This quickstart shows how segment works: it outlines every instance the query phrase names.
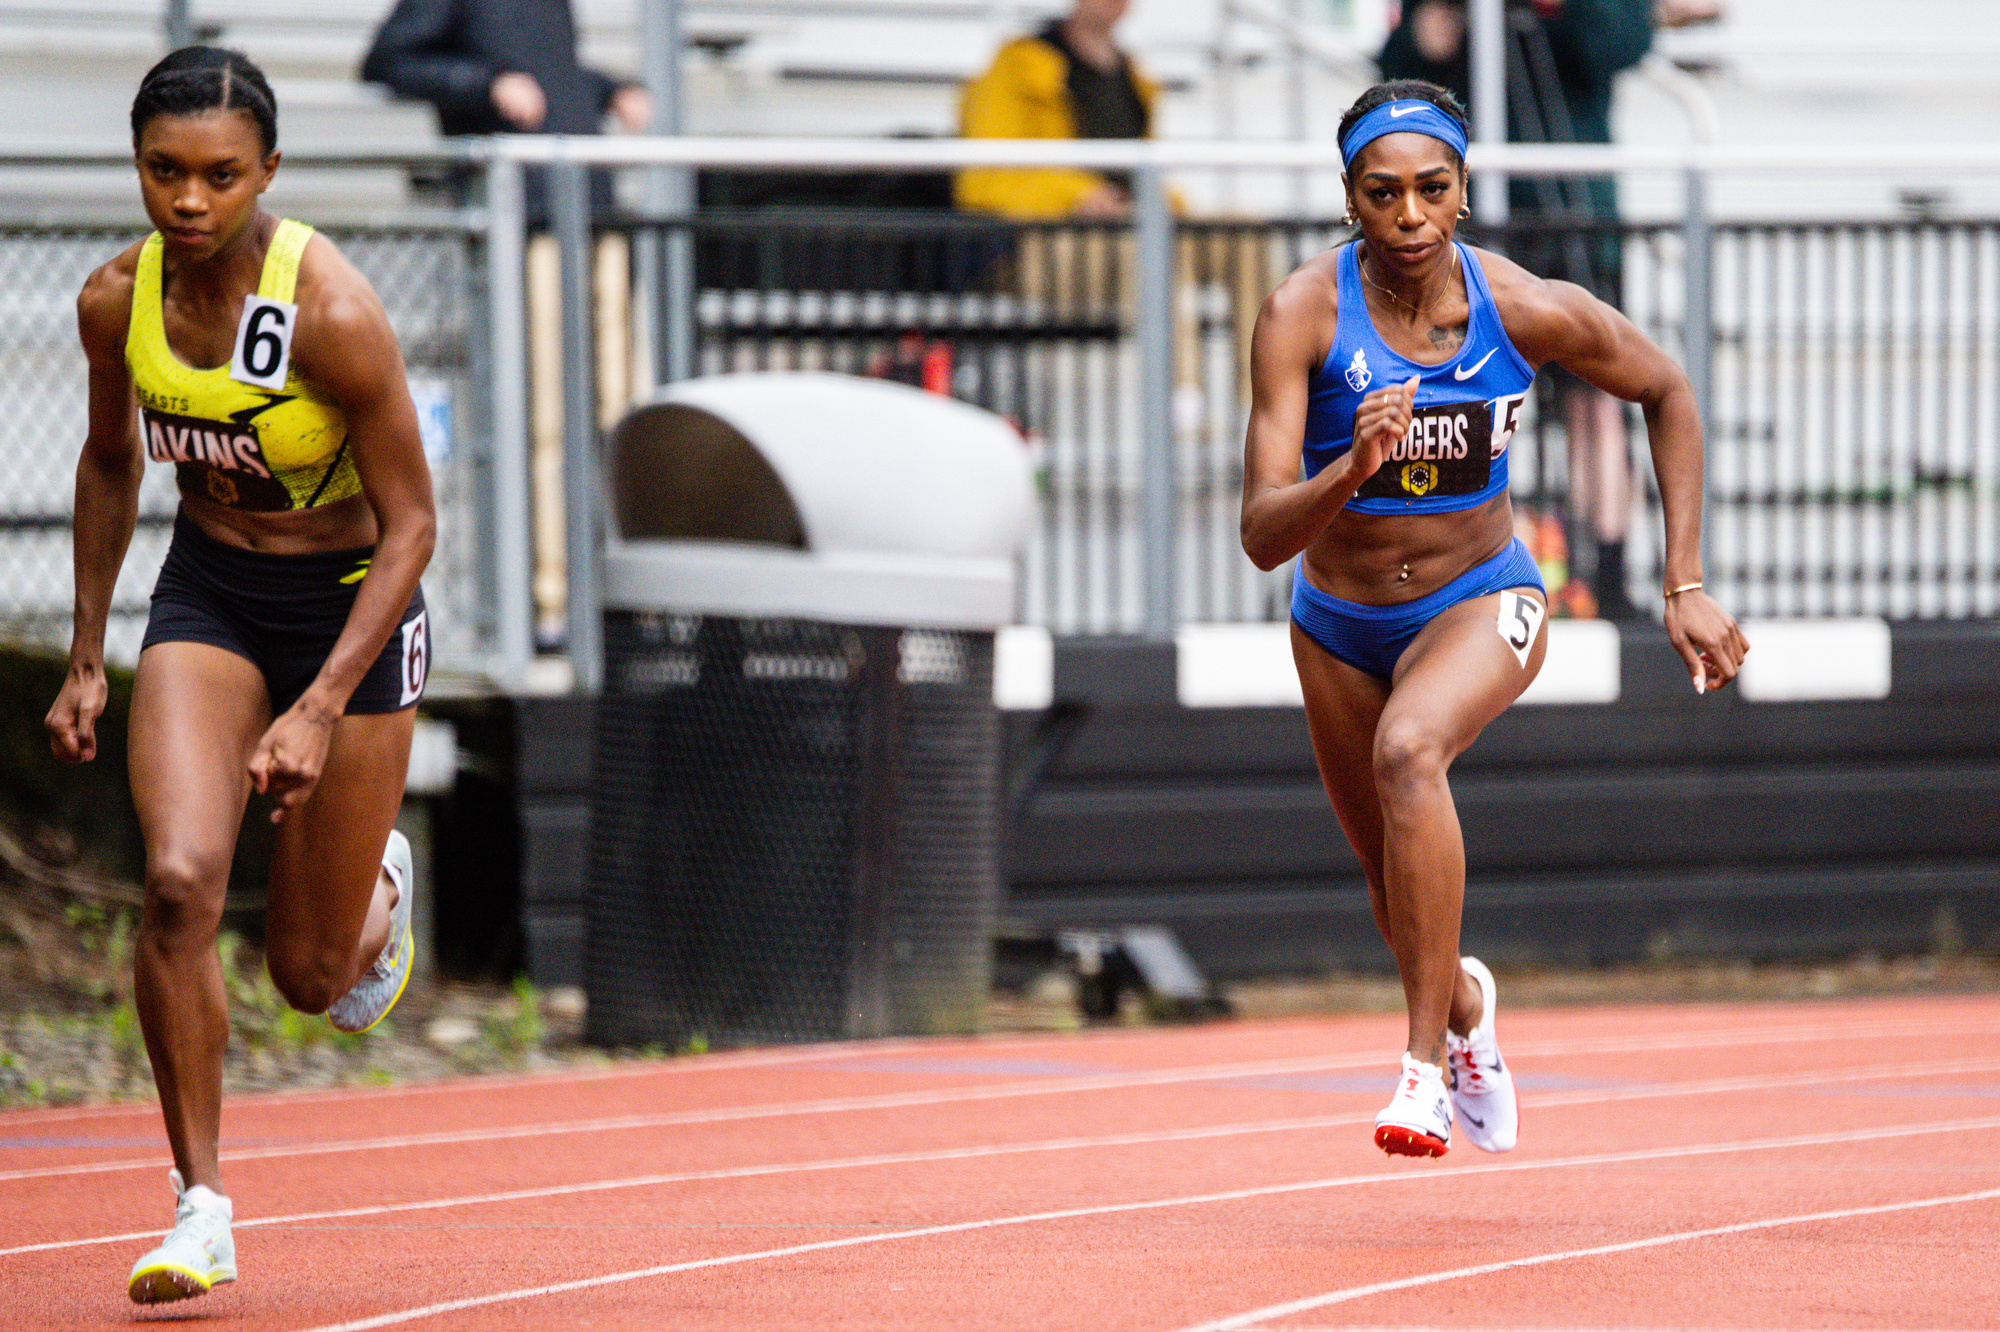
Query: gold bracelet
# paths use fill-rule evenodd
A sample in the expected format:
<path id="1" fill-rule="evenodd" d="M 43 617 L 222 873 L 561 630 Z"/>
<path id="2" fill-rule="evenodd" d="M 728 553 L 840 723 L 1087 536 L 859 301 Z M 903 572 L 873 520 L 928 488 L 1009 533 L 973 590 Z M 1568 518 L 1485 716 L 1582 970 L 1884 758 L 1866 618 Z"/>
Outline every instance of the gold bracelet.
<path id="1" fill-rule="evenodd" d="M 1701 589 L 1703 585 L 1701 579 L 1666 590 L 1663 598 L 1669 600 L 1675 596 L 1688 591 Z"/>

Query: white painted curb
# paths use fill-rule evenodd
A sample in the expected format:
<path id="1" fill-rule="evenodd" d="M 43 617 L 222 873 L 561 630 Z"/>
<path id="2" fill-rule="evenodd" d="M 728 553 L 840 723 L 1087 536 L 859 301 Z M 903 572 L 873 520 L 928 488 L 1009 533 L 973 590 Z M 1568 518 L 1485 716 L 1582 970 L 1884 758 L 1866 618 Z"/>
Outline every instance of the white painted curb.
<path id="1" fill-rule="evenodd" d="M 1746 700 L 1761 702 L 1812 701 L 1885 698 L 1891 689 L 1891 634 L 1887 622 L 1878 618 L 1742 621 L 1741 626 L 1751 648 L 1736 682 Z"/>

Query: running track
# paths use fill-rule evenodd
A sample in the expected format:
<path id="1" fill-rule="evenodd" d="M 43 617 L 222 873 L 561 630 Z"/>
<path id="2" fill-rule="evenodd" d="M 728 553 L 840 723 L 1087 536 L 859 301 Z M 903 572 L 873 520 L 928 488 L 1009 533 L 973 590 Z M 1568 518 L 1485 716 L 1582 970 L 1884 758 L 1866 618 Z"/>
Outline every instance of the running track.
<path id="1" fill-rule="evenodd" d="M 1300 1332 L 1339 1328 L 2000 1328 L 2000 996 L 1922 1000 L 1501 1011 L 1501 1042 L 1524 1087 L 1522 1147 L 1500 1158 L 1460 1145 L 1442 1162 L 1390 1161 L 1371 1147 L 1369 1125 L 1392 1084 L 1400 1016 L 756 1051 L 563 1075 L 234 1100 L 224 1143 L 243 1279 L 202 1300 L 138 1311 L 123 1296 L 127 1267 L 169 1222 L 163 1141 L 151 1106 L 0 1114 L 0 1327 L 79 1328 L 167 1318 L 249 1329 L 979 1329 Z"/>

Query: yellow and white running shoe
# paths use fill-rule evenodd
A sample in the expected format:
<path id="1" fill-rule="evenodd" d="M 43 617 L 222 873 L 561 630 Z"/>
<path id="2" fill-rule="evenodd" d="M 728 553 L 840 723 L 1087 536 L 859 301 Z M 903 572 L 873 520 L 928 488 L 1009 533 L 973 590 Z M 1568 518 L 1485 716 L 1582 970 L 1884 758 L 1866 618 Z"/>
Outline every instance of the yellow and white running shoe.
<path id="1" fill-rule="evenodd" d="M 382 1021 L 400 997 L 410 977 L 414 958 L 414 943 L 410 925 L 414 888 L 412 853 L 402 832 L 391 830 L 381 864 L 398 887 L 398 899 L 392 911 L 389 938 L 376 962 L 327 1010 L 328 1021 L 339 1031 L 356 1034 L 368 1031 Z"/>
<path id="2" fill-rule="evenodd" d="M 142 1304 L 162 1303 L 206 1295 L 214 1286 L 234 1281 L 237 1274 L 230 1225 L 233 1211 L 230 1199 L 200 1185 L 185 1187 L 177 1169 L 168 1173 L 176 1198 L 176 1224 L 160 1246 L 141 1257 L 132 1269 L 127 1288 L 132 1301 Z"/>

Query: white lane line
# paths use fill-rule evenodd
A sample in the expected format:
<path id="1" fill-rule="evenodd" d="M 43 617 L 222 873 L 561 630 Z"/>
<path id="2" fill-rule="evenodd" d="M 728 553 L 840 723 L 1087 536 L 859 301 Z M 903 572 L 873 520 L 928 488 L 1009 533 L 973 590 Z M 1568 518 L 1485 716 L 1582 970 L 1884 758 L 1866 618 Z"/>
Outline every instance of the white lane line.
<path id="1" fill-rule="evenodd" d="M 280 1111 L 332 1101 L 348 1104 L 450 1093 L 519 1089 L 540 1090 L 658 1076 L 679 1076 L 918 1054 L 976 1058 L 1031 1044 L 1051 1045 L 1050 1034 L 1023 1032 L 952 1038 L 909 1037 L 818 1042 L 774 1048 L 727 1050 L 704 1054 L 628 1058 L 603 1067 L 555 1068 L 523 1073 L 471 1074 L 430 1082 L 384 1087 L 367 1086 L 248 1093 L 230 1098 L 232 1117 L 259 1110 Z M 157 1103 L 145 1101 L 44 1110 L 0 1111 L 0 1139 L 11 1127 L 140 1116 L 150 1122 L 158 1118 Z M 1062 1054 L 1075 1055 L 1079 1044 L 1130 1037 L 1130 1032 L 1108 1030 L 1100 1032 L 1062 1033 Z"/>
<path id="2" fill-rule="evenodd" d="M 1063 1034 L 1053 1039 L 1045 1033 L 1002 1033 L 971 1038 L 903 1038 L 878 1041 L 819 1043 L 795 1047 L 731 1051 L 660 1061 L 634 1061 L 613 1067 L 475 1076 L 386 1088 L 365 1087 L 249 1094 L 230 1100 L 236 1115 L 337 1101 L 344 1104 L 491 1089 L 544 1088 L 662 1075 L 684 1075 L 852 1059 L 863 1060 L 890 1054 L 961 1049 L 973 1054 L 1025 1046 L 1050 1045 L 1073 1056 L 1081 1045 L 1130 1042 L 1131 1032 L 1108 1031 Z M 1795 1040 L 1837 1040 L 1918 1035 L 1993 1032 L 1994 1021 L 1965 1020 L 1958 1023 L 1887 1020 L 1847 1027 L 1799 1026 L 1699 1037 L 1674 1036 L 1641 1048 L 1626 1040 L 1609 1049 L 1601 1042 L 1544 1042 L 1539 1050 L 1523 1046 L 1518 1054 L 1622 1053 L 1642 1049 L 1684 1048 L 1690 1044 L 1730 1045 Z M 158 1109 L 151 1101 L 58 1109 L 0 1111 L 0 1138 L 11 1128 L 52 1123 L 79 1123 L 133 1117 L 155 1122 Z"/>
<path id="3" fill-rule="evenodd" d="M 357 1332 L 475 1308 L 597 1288 L 683 1272 L 783 1258 L 852 1247 L 1040 1223 L 1247 1200 L 1360 1185 L 1447 1180 L 1467 1176 L 1652 1161 L 1750 1151 L 1766 1151 L 1906 1137 L 2000 1129 L 2000 1116 L 1820 1134 L 1639 1150 L 1536 1161 L 1498 1163 L 1448 1171 L 1404 1171 L 1336 1177 L 1129 1203 L 1104 1204 L 913 1228 L 693 1260 L 441 1302 L 309 1329 L 305 1332 Z M 1966 1197 L 2000 1196 L 2000 1188 Z"/>
<path id="4" fill-rule="evenodd" d="M 516 1190 L 233 1221 L 233 1229 L 280 1226 L 464 1206 L 519 1201 L 688 1182 L 711 1181 L 969 1159 L 1020 1154 L 1167 1143 L 1354 1125 L 1365 1121 L 1363 1116 L 1351 1115 L 1242 1123 L 1198 1128 L 1008 1144 L 992 1144 L 914 1152 L 685 1171 Z M 157 1230 L 41 1243 L 0 1249 L 1 1256 L 155 1238 Z"/>
<path id="5" fill-rule="evenodd" d="M 1180 1332 L 1250 1332 L 1261 1322 L 1381 1294 L 1422 1287 L 1514 1269 L 1539 1266 L 1576 1259 L 1631 1252 L 1704 1239 L 1818 1222 L 1839 1220 L 2000 1199 L 2000 1187 L 1968 1193 L 1822 1211 L 1653 1236 L 1647 1238 L 1483 1264 L 1343 1289 L 1191 1326 Z"/>
<path id="6" fill-rule="evenodd" d="M 1323 1072 L 1341 1069 L 1388 1067 L 1380 1053 L 1369 1053 L 1067 1078 L 1050 1078 L 899 1093 L 569 1121 L 230 1150 L 221 1153 L 221 1161 L 236 1162 L 630 1130 L 881 1109 L 898 1109 L 1014 1098 Z M 1791 1027 L 1726 1033 L 1711 1036 L 1681 1035 L 1572 1042 L 1526 1043 L 1508 1050 L 1509 1059 L 1648 1052 L 1697 1047 L 1860 1039 L 1878 1036 L 1932 1036 L 1958 1034 L 1950 1027 L 1900 1023 L 1844 1028 Z M 163 1168 L 164 1158 L 152 1157 L 0 1171 L 0 1182 L 77 1176 Z M 1586 1091 L 1535 1102 L 1553 1105 L 1587 1103 L 1598 1094 Z M 1649 1093 L 1639 1089 L 1625 1094 L 1624 1100 Z M 1987 1035 L 1990 1029 L 1983 1024 L 1968 1030 Z"/>
<path id="7" fill-rule="evenodd" d="M 1325 1129 L 1372 1123 L 1372 1115 L 1366 1113 L 1259 1121 L 1143 1133 L 932 1149 L 921 1151 L 643 1175 L 435 1199 L 427 1199 L 233 1221 L 236 1230 L 527 1200 L 673 1184 L 1072 1150 L 1158 1144 L 1236 1136 Z M 1984 1072 L 2000 1072 L 2000 1058 L 1946 1063 L 1897 1065 L 1755 1078 L 1738 1078 L 1579 1093 L 1531 1102 L 1535 1106 L 1644 1099 Z M 152 1238 L 156 1231 L 143 1231 L 0 1248 L 0 1257 Z"/>
<path id="8" fill-rule="evenodd" d="M 577 1121 L 553 1121 L 512 1126 L 445 1131 L 389 1137 L 232 1150 L 220 1154 L 223 1161 L 244 1161 L 410 1147 L 443 1145 L 870 1110 L 911 1108 L 942 1104 L 1102 1090 L 1112 1090 L 1314 1072 L 1346 1067 L 1385 1066 L 1380 1054 L 1336 1059 L 1306 1058 L 1070 1078 L 1044 1078 L 1029 1082 L 997 1083 L 921 1091 L 626 1116 Z M 162 1157 L 0 1171 L 0 1182 L 161 1167 Z"/>
<path id="9" fill-rule="evenodd" d="M 825 1062 L 845 1058 L 859 1059 L 936 1050 L 937 1041 L 919 1037 L 877 1041 L 822 1042 L 774 1049 L 732 1050 L 700 1055 L 629 1059 L 611 1066 L 555 1069 L 524 1073 L 472 1074 L 438 1081 L 386 1087 L 358 1087 L 248 1093 L 230 1098 L 232 1117 L 253 1110 L 282 1110 L 334 1100 L 356 1104 L 376 1100 L 420 1097 L 445 1092 L 551 1088 L 663 1075 L 672 1076 Z M 34 1124 L 91 1121 L 139 1116 L 150 1122 L 158 1118 L 158 1105 L 149 1102 L 0 1112 L 0 1138 L 14 1127 Z M 1010 1037 L 981 1037 L 998 1043 Z"/>

